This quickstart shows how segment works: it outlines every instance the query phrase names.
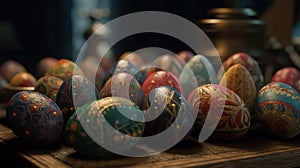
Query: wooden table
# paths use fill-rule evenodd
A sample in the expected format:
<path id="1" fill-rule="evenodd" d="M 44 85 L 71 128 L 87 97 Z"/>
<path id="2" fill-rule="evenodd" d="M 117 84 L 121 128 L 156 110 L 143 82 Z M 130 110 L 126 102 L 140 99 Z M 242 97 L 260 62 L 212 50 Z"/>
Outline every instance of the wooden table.
<path id="1" fill-rule="evenodd" d="M 260 131 L 251 131 L 243 138 L 234 142 L 207 142 L 182 149 L 183 148 L 171 149 L 162 153 L 153 156 L 140 158 L 121 158 L 110 160 L 97 160 L 85 159 L 76 154 L 75 150 L 63 144 L 61 144 L 51 149 L 26 149 L 20 142 L 18 138 L 14 135 L 10 129 L 5 126 L 5 111 L 2 105 L 0 113 L 2 118 L 0 126 L 0 154 L 1 158 L 11 164 L 19 167 L 23 166 L 30 167 L 54 167 L 58 168 L 69 167 L 141 167 L 145 168 L 150 167 L 244 167 L 242 168 L 249 167 L 295 167 L 300 166 L 300 136 L 296 137 L 290 140 L 284 141 L 274 140 Z"/>

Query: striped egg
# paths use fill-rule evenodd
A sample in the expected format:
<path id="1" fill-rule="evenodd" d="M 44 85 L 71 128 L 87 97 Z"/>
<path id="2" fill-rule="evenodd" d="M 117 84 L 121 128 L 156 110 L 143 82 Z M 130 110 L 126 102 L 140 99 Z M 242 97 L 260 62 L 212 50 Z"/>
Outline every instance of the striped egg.
<path id="1" fill-rule="evenodd" d="M 264 130 L 273 136 L 278 138 L 285 139 L 289 139 L 294 137 L 299 134 L 300 130 L 300 95 L 290 86 L 284 83 L 278 82 L 273 82 L 264 86 L 259 92 L 256 101 L 255 112 Z"/>

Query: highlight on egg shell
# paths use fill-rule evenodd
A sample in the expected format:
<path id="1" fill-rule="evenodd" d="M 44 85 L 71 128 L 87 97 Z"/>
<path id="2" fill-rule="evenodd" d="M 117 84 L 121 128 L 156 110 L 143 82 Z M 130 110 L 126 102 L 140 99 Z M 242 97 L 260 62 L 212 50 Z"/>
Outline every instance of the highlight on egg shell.
<path id="1" fill-rule="evenodd" d="M 144 92 L 146 97 L 148 96 L 151 91 L 152 90 L 158 87 L 163 86 L 169 86 L 175 89 L 179 92 L 181 93 L 181 90 L 178 79 L 172 73 L 165 71 L 158 71 L 149 75 L 144 82 L 142 86 L 142 88 Z"/>
<path id="2" fill-rule="evenodd" d="M 15 87 L 34 87 L 34 85 L 35 85 L 37 81 L 35 77 L 31 74 L 27 72 L 20 72 L 18 73 L 12 77 L 13 78 L 9 81 L 9 85 Z"/>
<path id="3" fill-rule="evenodd" d="M 65 121 L 74 113 L 76 109 L 80 107 L 89 102 L 96 100 L 98 97 L 98 91 L 94 83 L 85 77 L 80 75 L 73 75 L 63 82 L 59 89 L 57 93 L 56 102 L 58 106 L 59 106 L 63 113 Z"/>
<path id="4" fill-rule="evenodd" d="M 50 145 L 58 142 L 63 132 L 63 123 L 64 125 L 63 115 L 60 109 L 55 102 L 46 96 L 38 92 L 32 91 L 20 91 L 12 96 L 7 105 L 6 112 L 6 118 L 8 125 L 17 136 L 27 144 L 31 145 L 38 146 Z"/>
<path id="5" fill-rule="evenodd" d="M 196 116 L 192 112 L 190 106 L 186 100 L 178 91 L 171 87 L 167 86 L 160 86 L 152 91 L 147 98 L 146 110 L 144 111 L 145 121 L 147 121 L 145 124 L 145 136 L 152 136 L 161 133 L 165 131 L 168 132 L 168 138 L 169 142 L 177 143 L 182 142 L 190 138 L 190 131 L 192 127 L 192 124 L 195 120 Z"/>
<path id="6" fill-rule="evenodd" d="M 290 86 L 284 83 L 278 82 L 273 82 L 264 86 L 259 92 L 256 101 L 255 112 L 263 129 L 272 136 L 277 138 L 284 139 L 290 139 L 298 135 L 300 131 L 300 97 L 299 93 Z"/>
<path id="7" fill-rule="evenodd" d="M 250 73 L 248 71 L 243 65 L 239 64 L 235 64 L 228 69 L 222 78 L 219 84 L 228 88 L 236 93 L 241 98 L 242 98 L 250 112 L 252 113 L 253 105 L 254 102 L 256 97 L 256 93 L 257 93 L 255 85 Z"/>
<path id="8" fill-rule="evenodd" d="M 127 73 L 120 73 L 113 75 L 105 84 L 100 91 L 98 96 L 100 99 L 106 97 L 122 97 L 132 101 L 133 102 L 137 105 L 138 105 L 140 109 L 143 109 L 144 103 L 145 105 L 145 100 L 146 98 L 141 86 L 135 78 L 131 75 Z"/>
<path id="9" fill-rule="evenodd" d="M 229 57 L 224 61 L 222 67 L 225 69 L 220 69 L 217 76 L 220 81 L 226 71 L 232 66 L 236 64 L 240 64 L 244 66 L 249 72 L 251 75 L 257 89 L 257 93 L 264 84 L 264 76 L 260 67 L 256 60 L 248 54 L 243 52 L 237 52 Z"/>
<path id="10" fill-rule="evenodd" d="M 251 116 L 244 102 L 236 93 L 229 89 L 223 86 L 215 84 L 204 84 L 195 89 L 189 96 L 188 101 L 192 108 L 193 112 L 197 114 L 197 117 L 193 127 L 192 136 L 198 140 L 199 133 L 201 137 L 202 128 L 204 130 L 204 134 L 210 131 L 213 131 L 211 137 L 210 135 L 210 140 L 220 141 L 224 141 L 235 140 L 243 137 L 248 131 L 250 127 Z"/>
<path id="11" fill-rule="evenodd" d="M 73 147 L 79 153 L 84 156 L 94 158 L 111 158 L 130 150 L 138 143 L 140 137 L 143 135 L 145 126 L 143 122 L 137 122 L 139 121 L 143 121 L 143 112 L 133 103 L 127 99 L 119 97 L 107 97 L 102 99 L 88 103 L 78 109 L 69 119 L 66 124 L 64 135 L 67 144 Z"/>
<path id="12" fill-rule="evenodd" d="M 273 75 L 273 76 L 271 80 L 271 82 L 280 82 L 285 83 L 291 86 L 295 86 L 294 85 L 299 79 L 300 81 L 300 73 L 296 68 L 292 67 L 285 67 L 280 69 Z"/>

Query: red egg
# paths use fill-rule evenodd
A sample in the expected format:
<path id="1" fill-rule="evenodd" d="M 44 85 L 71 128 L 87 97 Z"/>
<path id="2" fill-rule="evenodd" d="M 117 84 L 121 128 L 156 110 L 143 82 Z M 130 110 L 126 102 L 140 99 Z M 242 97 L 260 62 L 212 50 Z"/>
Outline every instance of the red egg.
<path id="1" fill-rule="evenodd" d="M 198 138 L 199 134 L 202 129 L 208 131 L 213 128 L 212 123 L 216 122 L 216 127 L 213 132 L 210 138 L 216 140 L 220 141 L 233 140 L 238 139 L 242 137 L 246 134 L 250 127 L 251 116 L 243 100 L 234 92 L 226 87 L 214 84 L 206 84 L 200 86 L 193 91 L 189 96 L 188 101 L 192 108 L 193 112 L 197 113 L 197 117 L 194 125 L 192 135 L 194 138 Z M 209 121 L 209 125 L 204 125 Z"/>
<path id="2" fill-rule="evenodd" d="M 23 87 L 34 87 L 36 83 L 37 80 L 36 79 L 32 74 L 25 72 L 20 72 L 18 73 L 14 76 L 13 77 L 10 81 L 10 83 L 9 81 L 10 86 Z"/>
<path id="3" fill-rule="evenodd" d="M 184 65 L 184 64 L 190 60 L 194 55 L 191 51 L 185 50 L 181 51 L 180 52 L 176 54 L 176 57 L 180 59 L 181 60 L 180 63 Z"/>
<path id="4" fill-rule="evenodd" d="M 176 89 L 177 91 L 181 92 L 180 86 L 177 78 L 172 73 L 164 71 L 158 71 L 149 75 L 144 82 L 142 86 L 142 88 L 146 96 L 148 96 L 151 90 L 158 87 L 163 86 L 169 86 Z"/>
<path id="5" fill-rule="evenodd" d="M 294 86 L 295 82 L 299 80 L 300 78 L 300 73 L 296 68 L 292 67 L 284 67 L 286 68 L 279 69 L 273 76 L 271 80 L 271 82 L 280 82 L 285 83 L 291 86 Z"/>

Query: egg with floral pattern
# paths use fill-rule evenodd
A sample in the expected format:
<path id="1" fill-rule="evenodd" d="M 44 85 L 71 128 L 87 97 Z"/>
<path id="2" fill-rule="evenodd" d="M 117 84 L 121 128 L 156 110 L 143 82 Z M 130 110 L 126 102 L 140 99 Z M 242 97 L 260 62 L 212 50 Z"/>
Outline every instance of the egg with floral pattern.
<path id="1" fill-rule="evenodd" d="M 209 138 L 220 141 L 227 140 L 233 140 L 238 139 L 244 136 L 248 131 L 250 127 L 250 123 L 251 117 L 246 105 L 242 99 L 234 92 L 226 87 L 214 84 L 204 84 L 195 89 L 189 96 L 188 101 L 191 106 L 192 110 L 197 114 L 197 118 L 193 127 L 192 136 L 198 139 L 199 134 L 202 129 L 206 129 L 211 130 L 212 124 L 214 122 L 216 123 L 216 127 Z M 204 126 L 207 119 L 208 118 L 209 125 Z"/>
<path id="2" fill-rule="evenodd" d="M 60 138 L 63 132 L 63 126 L 64 122 L 62 113 L 60 109 L 55 102 L 46 96 L 38 92 L 32 91 L 20 91 L 12 96 L 7 105 L 6 113 L 6 117 L 8 125 L 18 137 L 28 144 L 36 146 L 45 145 L 50 145 L 57 142 Z"/>
<path id="3" fill-rule="evenodd" d="M 273 82 L 264 86 L 259 92 L 256 101 L 255 112 L 264 130 L 273 136 L 278 138 L 285 139 L 289 139 L 294 137 L 299 134 L 300 130 L 300 97 L 299 93 L 290 86 L 284 83 L 278 82 Z"/>

